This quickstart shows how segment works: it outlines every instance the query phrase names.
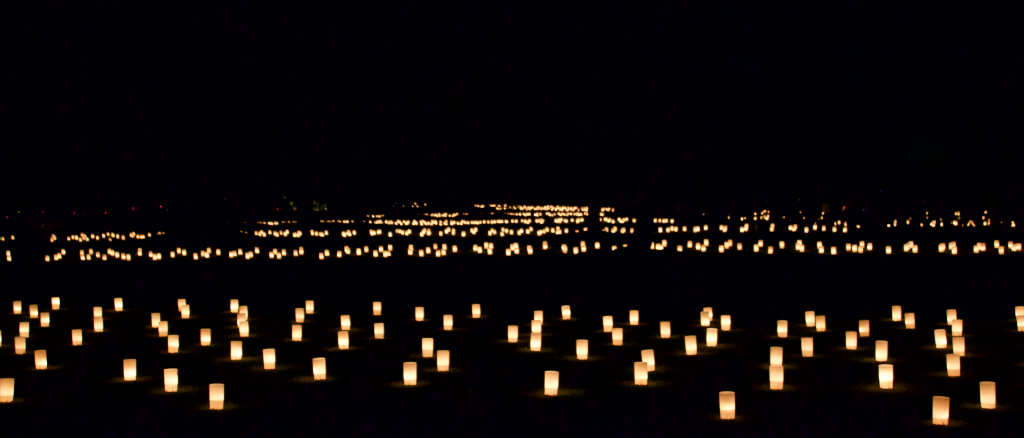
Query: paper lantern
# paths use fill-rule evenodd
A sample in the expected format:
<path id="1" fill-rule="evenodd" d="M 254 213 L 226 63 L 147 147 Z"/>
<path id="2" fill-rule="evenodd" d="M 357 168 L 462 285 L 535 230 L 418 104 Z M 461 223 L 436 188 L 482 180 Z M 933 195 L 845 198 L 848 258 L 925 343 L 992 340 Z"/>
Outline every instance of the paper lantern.
<path id="1" fill-rule="evenodd" d="M 43 327 L 49 327 L 50 320 L 48 312 L 42 312 L 39 317 L 40 321 L 40 326 Z"/>
<path id="2" fill-rule="evenodd" d="M 950 377 L 960 377 L 960 357 L 962 356 L 955 354 L 946 354 L 946 361 L 947 375 Z"/>
<path id="3" fill-rule="evenodd" d="M 951 325 L 953 320 L 957 319 L 957 313 L 955 309 L 948 309 L 946 312 L 946 315 L 947 323 Z"/>
<path id="4" fill-rule="evenodd" d="M 104 327 L 103 318 L 101 317 L 94 317 L 93 320 L 94 331 L 98 333 L 103 331 Z"/>
<path id="5" fill-rule="evenodd" d="M 471 309 L 471 315 L 473 319 L 479 319 L 481 316 L 481 308 L 480 304 L 472 304 Z"/>
<path id="6" fill-rule="evenodd" d="M 374 323 L 374 335 L 375 339 L 384 339 L 384 323 Z"/>
<path id="7" fill-rule="evenodd" d="M 0 403 L 8 403 L 13 402 L 14 390 L 14 378 L 0 378 Z"/>
<path id="8" fill-rule="evenodd" d="M 72 341 L 72 346 L 81 346 L 83 341 L 82 330 L 80 329 L 72 329 L 71 333 Z"/>
<path id="9" fill-rule="evenodd" d="M 697 355 L 697 344 L 696 335 L 689 335 L 684 337 L 684 343 L 686 355 Z"/>
<path id="10" fill-rule="evenodd" d="M 815 318 L 815 328 L 817 332 L 824 332 L 826 329 L 826 325 L 825 316 L 823 315 L 816 315 Z"/>
<path id="11" fill-rule="evenodd" d="M 38 317 L 39 312 L 38 310 L 38 306 L 34 304 L 30 305 L 29 306 L 29 315 L 31 319 L 39 318 Z"/>
<path id="12" fill-rule="evenodd" d="M 183 299 L 177 299 L 177 307 L 179 310 L 179 312 L 181 308 L 187 304 L 185 299 L 181 298 Z"/>
<path id="13" fill-rule="evenodd" d="M 518 340 L 518 325 L 509 325 L 507 331 L 507 337 L 509 343 L 516 343 Z"/>
<path id="14" fill-rule="evenodd" d="M 712 307 L 706 307 L 701 311 L 707 312 L 709 317 L 709 318 L 713 319 L 713 312 Z"/>
<path id="15" fill-rule="evenodd" d="M 449 371 L 450 359 L 450 350 L 437 350 L 437 372 L 445 372 Z"/>
<path id="16" fill-rule="evenodd" d="M 779 338 L 788 338 L 788 321 L 784 320 L 778 320 L 777 323 L 777 334 Z"/>
<path id="17" fill-rule="evenodd" d="M 569 305 L 563 305 L 565 306 L 561 306 L 561 312 L 563 321 L 564 320 L 570 320 L 571 318 L 571 309 Z"/>
<path id="18" fill-rule="evenodd" d="M 847 331 L 845 335 L 846 350 L 857 350 L 858 338 L 857 332 L 853 331 Z"/>
<path id="19" fill-rule="evenodd" d="M 652 372 L 655 370 L 655 363 L 654 350 L 652 349 L 641 350 L 641 360 L 647 364 L 647 371 Z"/>
<path id="20" fill-rule="evenodd" d="M 543 317 L 543 311 L 539 310 L 535 310 L 537 311 L 534 311 L 534 318 L 532 319 L 543 322 L 544 318 Z"/>
<path id="21" fill-rule="evenodd" d="M 415 386 L 417 382 L 417 366 L 416 362 L 403 362 L 403 374 L 404 384 L 407 386 Z"/>
<path id="22" fill-rule="evenodd" d="M 47 367 L 47 359 L 46 350 L 34 350 L 35 369 L 40 370 L 45 370 Z"/>
<path id="23" fill-rule="evenodd" d="M 963 325 L 963 321 L 959 319 L 956 319 L 951 322 L 951 332 L 952 336 L 962 336 Z"/>
<path id="24" fill-rule="evenodd" d="M 939 396 L 933 396 L 932 421 L 934 425 L 948 425 L 949 419 L 949 407 L 950 401 L 949 397 Z"/>
<path id="25" fill-rule="evenodd" d="M 418 321 L 423 321 L 424 319 L 424 307 L 415 307 L 415 320 Z"/>
<path id="26" fill-rule="evenodd" d="M 372 303 L 372 308 L 373 316 L 381 316 L 382 308 L 382 303 L 378 301 L 376 301 Z"/>
<path id="27" fill-rule="evenodd" d="M 59 310 L 60 306 L 60 297 L 51 297 L 51 310 Z"/>
<path id="28" fill-rule="evenodd" d="M 953 353 L 961 356 L 965 356 L 965 338 L 961 336 L 953 336 L 952 341 Z"/>
<path id="29" fill-rule="evenodd" d="M 700 315 L 700 325 L 703 327 L 707 327 L 709 326 L 711 321 L 711 317 L 709 313 L 705 311 L 702 311 Z"/>
<path id="30" fill-rule="evenodd" d="M 858 332 L 860 337 L 866 337 L 870 336 L 870 320 L 860 320 L 858 326 Z"/>
<path id="31" fill-rule="evenodd" d="M 634 362 L 634 377 L 635 385 L 647 385 L 648 375 L 648 370 L 647 363 L 642 361 Z"/>
<path id="32" fill-rule="evenodd" d="M 167 337 L 168 343 L 168 352 L 172 354 L 177 353 L 179 348 L 179 335 L 170 335 Z"/>
<path id="33" fill-rule="evenodd" d="M 660 321 L 660 334 L 662 339 L 667 339 L 671 337 L 671 323 L 668 321 Z"/>
<path id="34" fill-rule="evenodd" d="M 102 307 L 96 306 L 98 307 L 93 307 L 93 317 L 102 317 Z"/>
<path id="35" fill-rule="evenodd" d="M 158 333 L 160 337 L 166 337 L 168 334 L 169 327 L 169 323 L 166 321 L 160 321 L 158 325 Z"/>
<path id="36" fill-rule="evenodd" d="M 708 328 L 706 332 L 706 345 L 709 347 L 716 347 L 718 340 L 718 330 L 715 328 Z"/>
<path id="37" fill-rule="evenodd" d="M 907 313 L 905 316 L 905 328 L 908 329 L 915 329 L 916 325 L 916 318 L 914 313 Z"/>
<path id="38" fill-rule="evenodd" d="M 808 328 L 809 327 L 815 327 L 816 322 L 815 313 L 814 311 L 806 311 L 805 314 L 805 322 Z"/>
<path id="39" fill-rule="evenodd" d="M 443 315 L 443 330 L 447 331 L 451 331 L 453 328 L 453 315 Z"/>
<path id="40" fill-rule="evenodd" d="M 305 313 L 308 314 L 313 314 L 314 312 L 314 300 L 306 300 L 305 303 Z"/>
<path id="41" fill-rule="evenodd" d="M 349 349 L 349 331 L 339 331 L 337 335 L 338 347 L 341 350 L 345 350 Z"/>
<path id="42" fill-rule="evenodd" d="M 613 328 L 612 333 L 612 341 L 614 346 L 621 346 L 623 342 L 623 328 Z"/>
<path id="43" fill-rule="evenodd" d="M 537 351 L 541 351 L 541 333 L 531 333 L 530 340 L 530 350 L 535 352 Z"/>
<path id="44" fill-rule="evenodd" d="M 276 367 L 276 349 L 272 348 L 262 349 L 264 369 L 267 370 L 274 370 Z"/>
<path id="45" fill-rule="evenodd" d="M 21 314 L 22 312 L 22 302 L 20 301 L 14 301 L 13 304 L 13 313 L 16 314 Z"/>
<path id="46" fill-rule="evenodd" d="M 720 416 L 722 420 L 730 420 L 735 419 L 735 412 L 736 408 L 735 395 L 734 391 L 723 391 L 719 393 Z"/>
<path id="47" fill-rule="evenodd" d="M 779 346 L 770 347 L 770 366 L 783 366 L 783 347 Z"/>
<path id="48" fill-rule="evenodd" d="M 982 381 L 980 384 L 980 401 L 982 409 L 996 409 L 996 397 L 995 382 L 989 381 Z"/>
<path id="49" fill-rule="evenodd" d="M 935 329 L 934 332 L 935 343 L 937 349 L 943 349 L 947 348 L 947 340 L 946 333 L 944 329 Z"/>
<path id="50" fill-rule="evenodd" d="M 20 336 L 25 338 L 29 337 L 30 327 L 30 323 L 26 321 L 21 321 L 23 322 L 19 322 L 19 332 Z"/>
<path id="51" fill-rule="evenodd" d="M 295 308 L 294 312 L 295 318 L 295 322 L 300 324 L 304 322 L 305 312 L 306 311 L 302 308 Z"/>
<path id="52" fill-rule="evenodd" d="M 137 364 L 136 359 L 123 359 L 123 377 L 124 381 L 135 381 L 137 377 Z"/>
<path id="53" fill-rule="evenodd" d="M 901 306 L 895 305 L 893 305 L 891 311 L 892 319 L 895 323 L 901 321 L 902 315 L 902 310 Z"/>
<path id="54" fill-rule="evenodd" d="M 151 313 L 151 327 L 154 328 L 159 328 L 161 320 L 160 313 Z"/>
<path id="55" fill-rule="evenodd" d="M 893 364 L 879 364 L 878 372 L 880 389 L 893 389 L 893 381 L 894 377 L 893 372 Z"/>
<path id="56" fill-rule="evenodd" d="M 190 307 L 189 305 L 185 305 L 180 308 L 181 316 L 182 319 L 189 319 L 190 317 Z"/>
<path id="57" fill-rule="evenodd" d="M 299 343 L 302 339 L 302 324 L 293 324 L 291 330 L 291 340 Z"/>
<path id="58" fill-rule="evenodd" d="M 346 331 L 350 330 L 351 324 L 351 322 L 350 315 L 340 315 L 340 322 L 341 330 Z"/>
<path id="59" fill-rule="evenodd" d="M 542 325 L 541 321 L 537 320 L 533 320 L 532 322 L 531 320 L 531 333 L 541 333 L 542 331 Z"/>
<path id="60" fill-rule="evenodd" d="M 780 365 L 773 365 L 769 367 L 769 381 L 771 390 L 782 390 L 784 383 L 784 368 Z"/>
<path id="61" fill-rule="evenodd" d="M 545 371 L 544 378 L 544 394 L 547 396 L 556 396 L 558 391 L 559 383 L 559 373 L 556 371 Z"/>
<path id="62" fill-rule="evenodd" d="M 211 342 L 211 329 L 207 328 L 200 329 L 200 340 L 201 346 L 209 346 Z"/>
<path id="63" fill-rule="evenodd" d="M 164 375 L 164 382 L 165 392 L 177 392 L 178 386 L 178 373 L 176 368 L 163 369 Z"/>
<path id="64" fill-rule="evenodd" d="M 231 313 L 238 313 L 239 307 L 239 300 L 237 299 L 231 299 L 229 302 L 229 308 Z"/>
<path id="65" fill-rule="evenodd" d="M 243 315 L 245 320 L 247 320 L 247 315 L 249 314 L 247 305 L 240 305 L 238 309 L 238 313 Z"/>
<path id="66" fill-rule="evenodd" d="M 639 311 L 637 310 L 630 310 L 629 313 L 629 324 L 632 325 L 638 325 L 639 321 Z"/>
<path id="67" fill-rule="evenodd" d="M 1015 316 L 1024 316 L 1024 306 L 1016 306 L 1015 309 Z"/>
<path id="68" fill-rule="evenodd" d="M 813 338 L 809 337 L 802 337 L 801 340 L 801 347 L 802 357 L 813 357 Z"/>
<path id="69" fill-rule="evenodd" d="M 720 322 L 721 330 L 724 331 L 730 331 L 731 329 L 731 315 L 721 315 L 720 318 Z"/>
<path id="70" fill-rule="evenodd" d="M 115 298 L 114 301 L 114 308 L 116 312 L 121 312 L 123 309 L 123 299 L 121 298 Z"/>
<path id="71" fill-rule="evenodd" d="M 15 353 L 19 355 L 24 354 L 26 350 L 26 338 L 22 337 L 14 337 L 14 343 Z"/>
<path id="72" fill-rule="evenodd" d="M 602 321 L 604 332 L 608 333 L 612 332 L 613 326 L 613 321 L 612 316 L 603 316 Z"/>
<path id="73" fill-rule="evenodd" d="M 318 357 L 312 359 L 313 371 L 313 376 L 314 380 L 326 380 L 326 361 L 325 357 Z"/>
<path id="74" fill-rule="evenodd" d="M 225 396 L 225 384 L 213 383 L 209 385 L 209 392 L 210 410 L 222 410 L 224 406 Z"/>
<path id="75" fill-rule="evenodd" d="M 422 356 L 425 358 L 429 358 L 433 357 L 433 348 L 434 342 L 433 338 L 422 338 L 421 342 L 422 352 Z"/>
<path id="76" fill-rule="evenodd" d="M 230 341 L 230 356 L 231 360 L 241 360 L 243 355 L 242 345 L 242 341 Z"/>
<path id="77" fill-rule="evenodd" d="M 875 358 L 877 362 L 886 362 L 888 359 L 888 342 L 883 340 L 877 340 L 875 343 Z"/>
<path id="78" fill-rule="evenodd" d="M 588 340 L 584 339 L 580 339 L 576 341 L 576 354 L 578 360 L 587 360 L 589 353 L 589 344 Z"/>
<path id="79" fill-rule="evenodd" d="M 1024 332 L 1024 315 L 1019 315 L 1021 316 L 1016 316 L 1016 323 L 1018 332 Z"/>

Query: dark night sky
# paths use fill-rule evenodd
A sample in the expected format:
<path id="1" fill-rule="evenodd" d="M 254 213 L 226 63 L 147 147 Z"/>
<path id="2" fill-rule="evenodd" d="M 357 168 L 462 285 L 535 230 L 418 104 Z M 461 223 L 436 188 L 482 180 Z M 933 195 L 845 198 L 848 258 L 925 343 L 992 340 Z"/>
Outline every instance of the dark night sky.
<path id="1" fill-rule="evenodd" d="M 427 2 L 373 3 L 372 9 L 316 9 L 291 3 L 162 10 L 138 4 L 86 6 L 76 3 L 28 13 L 11 26 L 4 62 L 0 202 L 65 207 L 172 200 L 288 195 L 327 198 L 334 203 L 423 199 L 480 202 L 635 202 L 636 194 L 653 203 L 754 204 L 762 200 L 801 197 L 876 203 L 922 198 L 952 202 L 978 201 L 1020 205 L 1022 198 L 1022 47 L 1015 2 L 868 6 L 854 0 L 782 7 L 596 2 L 572 9 L 562 6 L 520 7 L 514 1 L 442 8 Z"/>

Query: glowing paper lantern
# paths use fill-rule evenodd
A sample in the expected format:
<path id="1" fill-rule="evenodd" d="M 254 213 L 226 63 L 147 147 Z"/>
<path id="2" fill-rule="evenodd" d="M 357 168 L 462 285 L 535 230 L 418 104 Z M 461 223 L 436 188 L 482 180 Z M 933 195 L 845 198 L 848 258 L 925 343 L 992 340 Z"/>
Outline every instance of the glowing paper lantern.
<path id="1" fill-rule="evenodd" d="M 302 308 L 295 308 L 294 315 L 295 313 L 295 319 L 296 323 L 300 323 L 300 324 L 304 322 L 305 310 Z"/>
<path id="2" fill-rule="evenodd" d="M 660 334 L 662 339 L 667 339 L 671 337 L 671 323 L 668 321 L 660 321 Z"/>
<path id="3" fill-rule="evenodd" d="M 19 322 L 19 332 L 20 336 L 26 338 L 29 336 L 30 328 L 30 323 L 26 321 L 21 321 L 23 322 Z"/>
<path id="4" fill-rule="evenodd" d="M 826 325 L 825 316 L 823 315 L 816 315 L 815 318 L 815 328 L 817 332 L 824 332 L 826 329 Z"/>
<path id="5" fill-rule="evenodd" d="M 563 305 L 565 306 L 561 306 L 561 312 L 563 321 L 564 320 L 570 320 L 571 318 L 571 309 L 569 305 Z"/>
<path id="6" fill-rule="evenodd" d="M 731 329 L 731 315 L 721 315 L 720 318 L 720 323 L 722 331 L 730 331 Z"/>
<path id="7" fill-rule="evenodd" d="M 730 420 L 735 419 L 736 403 L 735 392 L 731 391 L 723 391 L 719 393 L 720 416 L 722 420 Z"/>
<path id="8" fill-rule="evenodd" d="M 291 330 L 291 340 L 297 342 L 302 341 L 302 325 L 298 324 L 293 324 Z"/>
<path id="9" fill-rule="evenodd" d="M 337 335 L 338 345 L 339 349 L 344 350 L 349 349 L 349 331 L 339 331 Z"/>
<path id="10" fill-rule="evenodd" d="M 242 345 L 242 341 L 230 341 L 230 356 L 231 360 L 241 360 L 243 355 Z"/>
<path id="11" fill-rule="evenodd" d="M 951 322 L 951 332 L 952 336 L 962 336 L 963 325 L 963 321 L 959 319 L 956 319 Z"/>
<path id="12" fill-rule="evenodd" d="M 612 341 L 614 346 L 621 346 L 623 341 L 623 328 L 613 328 L 612 333 Z"/>
<path id="13" fill-rule="evenodd" d="M 179 348 L 179 335 L 170 335 L 167 337 L 168 343 L 168 352 L 172 354 L 177 353 Z"/>
<path id="14" fill-rule="evenodd" d="M 980 402 L 982 409 L 996 409 L 996 397 L 995 382 L 989 381 L 982 381 L 980 384 Z"/>
<path id="15" fill-rule="evenodd" d="M 121 298 L 115 298 L 114 301 L 114 308 L 116 312 L 121 312 L 123 309 L 123 299 Z"/>
<path id="16" fill-rule="evenodd" d="M 888 342 L 883 340 L 877 340 L 875 343 L 875 358 L 877 362 L 886 362 L 888 358 Z"/>
<path id="17" fill-rule="evenodd" d="M 443 329 L 446 331 L 451 331 L 453 327 L 453 315 L 443 315 Z"/>
<path id="18" fill-rule="evenodd" d="M 94 331 L 98 333 L 103 331 L 104 327 L 103 318 L 101 317 L 94 317 L 93 320 Z"/>
<path id="19" fill-rule="evenodd" d="M 450 350 L 437 350 L 437 372 L 446 372 L 449 370 L 450 360 Z"/>
<path id="20" fill-rule="evenodd" d="M 313 371 L 313 376 L 314 380 L 326 380 L 326 359 L 323 357 L 318 357 L 312 359 Z"/>
<path id="21" fill-rule="evenodd" d="M 915 329 L 916 325 L 916 318 L 914 313 L 907 313 L 905 316 L 905 328 L 908 329 Z"/>
<path id="22" fill-rule="evenodd" d="M 200 340 L 201 346 L 209 346 L 211 342 L 211 329 L 205 328 L 200 330 Z"/>
<path id="23" fill-rule="evenodd" d="M 706 332 L 706 345 L 709 347 L 716 347 L 718 339 L 718 330 L 715 328 L 708 328 Z"/>
<path id="24" fill-rule="evenodd" d="M 544 394 L 547 396 L 556 396 L 558 391 L 559 383 L 559 373 L 556 371 L 545 371 L 544 388 Z"/>
<path id="25" fill-rule="evenodd" d="M 960 355 L 954 354 L 946 354 L 946 361 L 947 375 L 950 377 L 956 377 L 960 376 Z"/>
<path id="26" fill-rule="evenodd" d="M 684 342 L 686 355 L 697 355 L 697 344 L 696 335 L 689 335 L 684 337 Z"/>
<path id="27" fill-rule="evenodd" d="M 845 335 L 846 349 L 849 350 L 857 350 L 858 337 L 857 332 L 851 331 L 847 331 Z"/>
<path id="28" fill-rule="evenodd" d="M 23 337 L 14 337 L 14 343 L 15 353 L 19 355 L 24 354 L 26 350 L 26 339 Z"/>
<path id="29" fill-rule="evenodd" d="M 160 313 L 151 313 L 151 327 L 154 328 L 159 328 L 161 320 Z"/>
<path id="30" fill-rule="evenodd" d="M 802 357 L 813 357 L 813 338 L 809 337 L 802 337 L 801 340 L 801 347 Z"/>
<path id="31" fill-rule="evenodd" d="M 808 328 L 809 327 L 815 327 L 816 322 L 815 313 L 814 311 L 806 311 L 805 314 L 805 322 Z"/>
<path id="32" fill-rule="evenodd" d="M 703 327 L 707 327 L 710 325 L 711 317 L 709 313 L 705 311 L 702 311 L 700 315 L 700 325 Z"/>
<path id="33" fill-rule="evenodd" d="M 933 396 L 932 421 L 934 425 L 948 425 L 949 419 L 949 407 L 950 401 L 949 397 L 939 396 Z"/>
<path id="34" fill-rule="evenodd" d="M 209 392 L 210 410 L 222 410 L 224 406 L 225 396 L 225 385 L 218 383 L 209 384 Z"/>
<path id="35" fill-rule="evenodd" d="M 1015 309 L 1015 316 L 1024 316 L 1024 306 L 1016 306 Z"/>
<path id="36" fill-rule="evenodd" d="M 957 313 L 955 309 L 948 309 L 946 312 L 946 315 L 947 323 L 951 325 L 953 320 L 957 319 Z"/>
<path id="37" fill-rule="evenodd" d="M 604 332 L 608 333 L 612 332 L 613 327 L 613 323 L 612 316 L 603 316 L 602 320 Z"/>
<path id="38" fill-rule="evenodd" d="M 630 310 L 629 315 L 629 324 L 632 325 L 638 325 L 639 321 L 639 311 L 637 310 Z"/>
<path id="39" fill-rule="evenodd" d="M 124 381 L 135 381 L 137 377 L 136 359 L 123 359 L 123 377 Z"/>
<path id="40" fill-rule="evenodd" d="M 481 316 L 481 308 L 480 304 L 472 304 L 471 309 L 471 314 L 473 319 L 479 319 Z"/>
<path id="41" fill-rule="evenodd" d="M 238 313 L 239 307 L 239 300 L 237 299 L 231 299 L 229 302 L 229 308 L 231 313 Z"/>
<path id="42" fill-rule="evenodd" d="M 190 306 L 188 305 L 183 305 L 180 310 L 182 319 L 189 319 L 190 317 Z"/>
<path id="43" fill-rule="evenodd" d="M 788 338 L 788 321 L 784 320 L 779 320 L 777 323 L 777 334 L 779 338 Z"/>
<path id="44" fill-rule="evenodd" d="M 187 299 L 177 299 L 177 308 L 180 310 L 183 306 L 187 305 L 186 300 Z"/>
<path id="45" fill-rule="evenodd" d="M 509 325 L 507 331 L 507 337 L 509 343 L 517 343 L 518 339 L 518 325 Z"/>
<path id="46" fill-rule="evenodd" d="M 961 356 L 965 356 L 965 338 L 961 336 L 953 336 L 952 341 L 953 353 Z"/>
<path id="47" fill-rule="evenodd" d="M 655 370 L 655 363 L 654 350 L 652 349 L 641 350 L 641 360 L 647 364 L 647 371 L 651 372 Z"/>
<path id="48" fill-rule="evenodd" d="M 246 305 L 240 305 L 237 312 L 245 317 L 242 319 L 247 319 L 248 311 L 248 306 Z"/>
<path id="49" fill-rule="evenodd" d="M 415 386 L 417 382 L 417 366 L 416 362 L 403 362 L 403 374 L 404 384 L 407 386 Z"/>
<path id="50" fill-rule="evenodd" d="M 421 340 L 422 356 L 425 358 L 429 358 L 433 357 L 433 344 L 434 346 L 433 338 L 422 338 Z"/>
<path id="51" fill-rule="evenodd" d="M 238 322 L 239 336 L 242 337 L 248 337 L 249 335 L 249 325 L 248 321 L 240 321 L 242 322 Z"/>
<path id="52" fill-rule="evenodd" d="M 21 314 L 22 312 L 22 302 L 20 301 L 14 301 L 13 304 L 13 313 L 16 314 Z"/>
<path id="53" fill-rule="evenodd" d="M 34 350 L 35 369 L 40 370 L 45 370 L 47 367 L 47 359 L 46 350 Z"/>
<path id="54" fill-rule="evenodd" d="M 894 377 L 893 372 L 893 365 L 889 364 L 879 364 L 878 372 L 879 376 L 879 381 L 880 389 L 893 389 L 893 381 Z"/>
<path id="55" fill-rule="evenodd" d="M 541 333 L 531 333 L 530 340 L 530 350 L 535 352 L 537 351 L 541 351 Z"/>
<path id="56" fill-rule="evenodd" d="M 102 317 L 102 307 L 96 306 L 98 307 L 93 307 L 93 317 Z"/>
<path id="57" fill-rule="evenodd" d="M 384 339 L 384 323 L 374 323 L 374 335 L 375 339 Z"/>
<path id="58" fill-rule="evenodd" d="M 775 347 L 770 347 L 770 366 L 783 366 L 783 347 L 777 346 L 773 346 Z"/>
<path id="59" fill-rule="evenodd" d="M 51 297 L 51 310 L 59 310 L 60 306 L 60 297 Z"/>
<path id="60" fill-rule="evenodd" d="M 537 320 L 533 320 L 532 322 L 531 320 L 531 333 L 541 333 L 542 331 L 542 325 L 541 321 Z"/>
<path id="61" fill-rule="evenodd" d="M 870 336 L 870 320 L 860 320 L 858 326 L 859 337 L 866 337 Z"/>
<path id="62" fill-rule="evenodd" d="M 936 329 L 934 332 L 935 343 L 937 349 L 943 349 L 947 348 L 947 342 L 946 333 L 944 329 Z"/>
<path id="63" fill-rule="evenodd" d="M 580 339 L 576 341 L 576 352 L 578 360 L 587 360 L 589 352 L 589 345 L 588 340 L 584 339 Z"/>
<path id="64" fill-rule="evenodd" d="M 40 326 L 43 327 L 48 327 L 50 322 L 49 313 L 47 312 L 42 312 L 39 317 L 40 321 Z"/>
<path id="65" fill-rule="evenodd" d="M 164 380 L 165 392 L 177 392 L 178 386 L 178 376 L 176 368 L 171 368 L 167 369 L 164 369 Z"/>
<path id="66" fill-rule="evenodd" d="M 314 300 L 306 300 L 305 303 L 305 313 L 308 314 L 313 314 L 314 312 Z"/>
<path id="67" fill-rule="evenodd" d="M 648 372 L 647 363 L 642 361 L 634 362 L 634 379 L 635 385 L 647 385 L 648 376 Z"/>
<path id="68" fill-rule="evenodd" d="M 80 329 L 74 329 L 73 328 L 71 338 L 72 336 L 72 345 L 75 346 L 81 346 L 83 341 L 82 330 Z"/>
<path id="69" fill-rule="evenodd" d="M 264 368 L 266 370 L 274 370 L 276 367 L 276 350 L 273 348 L 262 349 Z"/>
<path id="70" fill-rule="evenodd" d="M 418 321 L 423 321 L 424 319 L 424 307 L 415 307 L 415 320 Z"/>
<path id="71" fill-rule="evenodd" d="M 38 306 L 34 304 L 30 305 L 29 306 L 29 315 L 31 319 L 39 318 L 38 317 L 38 313 L 39 314 L 38 310 Z"/>
<path id="72" fill-rule="evenodd" d="M 158 325 L 158 333 L 160 337 L 165 337 L 168 335 L 169 325 L 167 321 L 160 321 Z"/>
<path id="73" fill-rule="evenodd" d="M 895 305 L 894 305 L 891 312 L 892 318 L 893 321 L 897 322 L 901 321 L 902 315 L 902 310 L 901 306 Z"/>
<path id="74" fill-rule="evenodd" d="M 771 390 L 782 390 L 784 383 L 784 368 L 779 365 L 773 365 L 769 367 L 769 381 Z"/>
<path id="75" fill-rule="evenodd" d="M 14 378 L 0 378 L 0 403 L 8 403 L 13 402 L 14 388 Z"/>
<path id="76" fill-rule="evenodd" d="M 372 303 L 372 308 L 373 316 L 380 316 L 382 311 L 382 303 L 378 301 L 376 301 Z"/>
<path id="77" fill-rule="evenodd" d="M 706 307 L 701 311 L 707 312 L 709 318 L 712 319 L 713 319 L 713 311 L 711 307 Z"/>

